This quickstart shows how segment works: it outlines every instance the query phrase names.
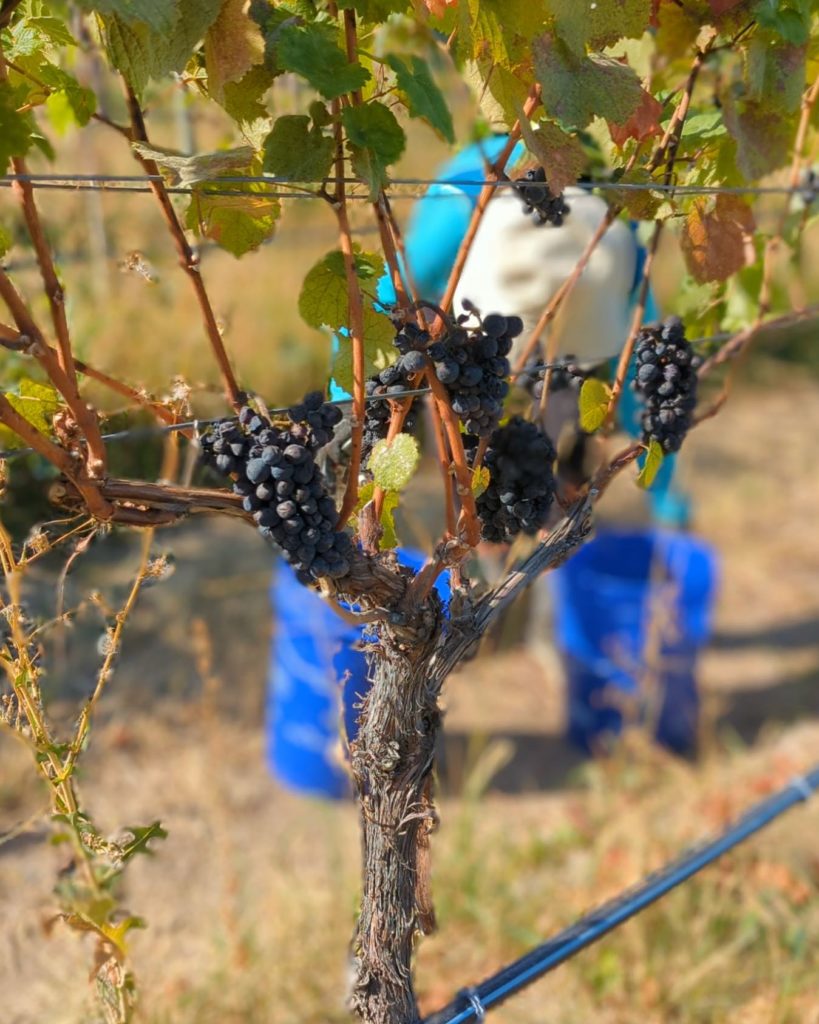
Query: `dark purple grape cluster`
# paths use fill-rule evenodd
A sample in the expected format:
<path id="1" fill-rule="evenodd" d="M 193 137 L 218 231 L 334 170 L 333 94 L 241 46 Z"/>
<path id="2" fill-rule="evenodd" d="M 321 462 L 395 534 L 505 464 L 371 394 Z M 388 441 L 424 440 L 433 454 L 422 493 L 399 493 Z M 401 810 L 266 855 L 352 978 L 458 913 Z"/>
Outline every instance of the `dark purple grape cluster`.
<path id="1" fill-rule="evenodd" d="M 698 377 L 696 371 L 701 361 L 685 337 L 683 324 L 678 317 L 671 317 L 656 326 L 644 327 L 639 334 L 635 347 L 637 370 L 632 386 L 646 406 L 641 419 L 644 443 L 657 441 L 667 454 L 679 450 L 692 421 L 692 414 L 696 405 Z"/>
<path id="2" fill-rule="evenodd" d="M 468 329 L 459 323 L 444 338 L 429 345 L 426 353 L 433 361 L 437 378 L 446 388 L 452 408 L 470 435 L 487 436 L 496 428 L 503 413 L 503 401 L 509 390 L 508 378 L 510 371 L 508 356 L 514 340 L 523 330 L 523 321 L 517 316 L 507 317 L 493 313 L 483 318 L 479 327 Z"/>
<path id="3" fill-rule="evenodd" d="M 485 491 L 478 496 L 476 503 L 484 540 L 497 543 L 509 542 L 521 532 L 532 535 L 546 524 L 555 495 L 554 467 L 556 452 L 549 437 L 537 425 L 519 416 L 515 416 L 493 432 L 483 463 L 489 471 L 489 483 Z M 467 445 L 473 449 L 477 442 L 472 438 Z"/>
<path id="4" fill-rule="evenodd" d="M 245 512 L 251 513 L 263 537 L 280 548 L 283 556 L 293 566 L 300 581 L 306 584 L 324 577 L 341 578 L 349 573 L 352 542 L 348 535 L 336 530 L 337 511 L 315 464 L 315 453 L 330 441 L 342 414 L 337 406 L 325 402 L 323 393 L 315 391 L 287 411 L 292 424 L 282 429 L 248 406 L 242 407 L 238 419 L 220 422 L 200 440 L 204 461 L 232 478 L 234 493 L 240 495 Z"/>
<path id="5" fill-rule="evenodd" d="M 513 186 L 523 201 L 525 215 L 531 215 L 536 224 L 541 225 L 549 223 L 557 227 L 561 226 L 565 217 L 570 213 L 570 208 L 562 194 L 554 195 L 546 183 L 546 175 L 542 166 L 527 171 L 522 177 L 515 179 Z"/>
<path id="6" fill-rule="evenodd" d="M 557 360 L 551 364 L 550 392 L 557 392 L 570 388 L 579 389 L 589 372 L 576 364 L 574 356 L 568 355 Z M 517 384 L 526 391 L 537 401 L 541 400 L 546 372 L 548 367 L 539 360 L 531 359 L 524 367 L 522 372 L 517 377 Z"/>
<path id="7" fill-rule="evenodd" d="M 390 399 L 412 388 L 411 378 L 425 369 L 426 363 L 423 351 L 429 340 L 429 334 L 412 323 L 408 323 L 399 330 L 394 342 L 400 354 L 397 361 L 366 381 L 367 402 L 363 438 L 364 459 L 379 440 L 386 438 L 391 414 Z M 415 398 L 404 421 L 404 432 L 411 432 L 416 425 L 417 403 Z"/>

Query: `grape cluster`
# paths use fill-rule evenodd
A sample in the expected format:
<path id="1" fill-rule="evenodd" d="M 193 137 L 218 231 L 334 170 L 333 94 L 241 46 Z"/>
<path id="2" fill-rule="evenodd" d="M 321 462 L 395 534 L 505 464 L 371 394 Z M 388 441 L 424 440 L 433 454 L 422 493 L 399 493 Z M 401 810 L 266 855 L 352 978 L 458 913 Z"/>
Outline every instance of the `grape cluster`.
<path id="1" fill-rule="evenodd" d="M 280 428 L 248 406 L 242 407 L 238 420 L 221 421 L 200 441 L 204 460 L 222 473 L 233 477 L 233 491 L 242 497 L 243 508 L 252 515 L 263 537 L 280 548 L 285 559 L 293 565 L 301 583 L 310 583 L 323 577 L 339 578 L 349 574 L 352 545 L 349 536 L 335 530 L 337 511 L 333 499 L 329 496 L 315 463 L 315 453 L 331 440 L 333 428 L 343 418 L 340 408 L 325 402 L 322 392 L 310 392 L 303 401 L 287 410 L 291 425 Z"/>
<path id="2" fill-rule="evenodd" d="M 484 461 L 490 477 L 486 490 L 478 496 L 476 503 L 484 540 L 497 543 L 510 542 L 518 533 L 533 534 L 546 524 L 555 494 L 554 465 L 556 454 L 549 437 L 533 423 L 515 415 L 492 434 Z M 471 448 L 477 444 L 472 438 L 467 444 Z"/>
<path id="3" fill-rule="evenodd" d="M 467 329 L 460 323 L 443 338 L 429 345 L 426 353 L 433 361 L 437 378 L 446 388 L 452 408 L 470 435 L 486 436 L 496 428 L 503 413 L 503 400 L 509 390 L 508 376 L 511 370 L 508 357 L 513 341 L 523 330 L 523 321 L 517 316 L 506 317 L 494 313 L 486 316 L 477 328 Z"/>
<path id="4" fill-rule="evenodd" d="M 523 201 L 525 215 L 531 215 L 536 224 L 541 225 L 549 223 L 557 227 L 561 226 L 565 217 L 570 213 L 570 208 L 564 199 L 562 194 L 554 195 L 546 183 L 546 175 L 542 166 L 527 171 L 522 177 L 515 179 L 513 186 Z"/>
<path id="5" fill-rule="evenodd" d="M 367 400 L 363 437 L 363 451 L 365 459 L 377 441 L 386 438 L 391 414 L 390 398 L 401 394 L 412 387 L 411 378 L 423 370 L 427 363 L 422 352 L 429 340 L 429 334 L 409 322 L 399 330 L 394 342 L 400 354 L 395 362 L 367 380 L 365 387 Z M 411 432 L 416 424 L 417 398 L 411 405 L 404 422 L 404 431 Z"/>
<path id="6" fill-rule="evenodd" d="M 575 363 L 575 356 L 568 355 L 557 360 L 551 364 L 550 392 L 556 392 L 570 388 L 578 389 L 589 373 Z M 525 390 L 537 401 L 541 400 L 547 367 L 537 359 L 530 359 L 517 377 L 518 386 Z"/>
<path id="7" fill-rule="evenodd" d="M 692 413 L 695 407 L 698 380 L 696 370 L 700 362 L 685 337 L 683 325 L 678 317 L 670 317 L 657 326 L 643 327 L 636 342 L 637 375 L 631 386 L 643 400 L 645 407 L 641 421 L 644 442 L 657 441 L 667 454 L 679 449 L 692 421 Z"/>

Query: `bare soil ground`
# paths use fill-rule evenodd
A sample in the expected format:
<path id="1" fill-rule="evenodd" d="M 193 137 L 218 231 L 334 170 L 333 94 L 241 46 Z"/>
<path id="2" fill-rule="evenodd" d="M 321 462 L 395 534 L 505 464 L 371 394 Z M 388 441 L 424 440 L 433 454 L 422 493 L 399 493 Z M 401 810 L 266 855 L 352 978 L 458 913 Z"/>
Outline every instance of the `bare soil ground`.
<path id="1" fill-rule="evenodd" d="M 721 414 L 690 437 L 685 471 L 696 500 L 696 529 L 719 549 L 723 571 L 714 638 L 702 659 L 700 676 L 705 704 L 702 750 L 696 763 L 680 762 L 653 749 L 636 732 L 609 761 L 585 763 L 562 738 L 563 689 L 558 660 L 544 647 L 501 650 L 467 665 L 446 687 L 447 733 L 441 825 L 433 850 L 440 931 L 421 945 L 417 983 L 426 1012 L 572 920 L 817 760 L 819 749 L 819 385 L 789 381 L 788 388 L 738 392 Z M 183 527 L 160 538 L 176 555 L 176 575 L 142 595 L 82 771 L 82 796 L 104 833 L 160 818 L 170 838 L 128 872 L 126 903 L 149 924 L 132 941 L 133 962 L 143 996 L 139 1019 L 155 1024 L 305 1024 L 344 1020 L 345 953 L 355 914 L 358 862 L 355 808 L 300 798 L 278 787 L 265 768 L 262 720 L 270 625 L 265 598 L 273 559 L 248 529 L 216 521 Z M 493 1015 L 499 1023 L 691 1024 L 817 1024 L 819 1011 L 819 805 L 793 811 L 771 829 Z M 45 931 L 54 910 L 51 889 L 67 855 L 49 844 L 44 800 L 22 747 L 0 733 L 0 833 L 19 832 L 0 847 L 0 1023 L 73 1024 L 94 1020 L 87 990 L 92 944 L 59 924 Z M 93 678 L 97 624 L 90 613 L 63 640 L 50 669 L 55 717 L 69 723 Z M 67 583 L 67 605 L 94 585 L 121 596 L 133 554 L 114 537 L 93 551 Z M 634 486 L 621 480 L 607 506 L 626 519 L 644 515 Z M 195 663 L 203 634 L 211 636 L 218 687 L 203 685 Z M 54 596 L 54 566 L 32 583 L 32 603 Z"/>

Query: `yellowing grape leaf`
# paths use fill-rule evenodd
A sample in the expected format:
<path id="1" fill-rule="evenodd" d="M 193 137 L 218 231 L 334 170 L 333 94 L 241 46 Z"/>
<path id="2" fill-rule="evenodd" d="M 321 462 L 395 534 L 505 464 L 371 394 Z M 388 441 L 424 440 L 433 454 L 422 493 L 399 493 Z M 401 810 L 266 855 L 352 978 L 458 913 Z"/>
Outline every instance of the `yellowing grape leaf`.
<path id="1" fill-rule="evenodd" d="M 581 144 L 577 138 L 564 132 L 555 122 L 541 121 L 536 128 L 524 117 L 522 107 L 518 107 L 518 116 L 524 141 L 528 150 L 543 166 L 549 188 L 555 194 L 562 192 L 566 187 L 575 183 L 586 164 L 587 159 Z"/>
<path id="2" fill-rule="evenodd" d="M 643 464 L 636 481 L 639 486 L 645 489 L 649 488 L 654 481 L 662 465 L 664 458 L 663 450 L 660 444 L 655 440 L 651 440 L 646 453 L 643 457 Z"/>
<path id="3" fill-rule="evenodd" d="M 756 258 L 753 242 L 754 219 L 751 209 L 745 201 L 736 195 L 718 195 L 712 209 L 705 199 L 696 200 L 685 222 L 681 238 L 681 245 L 688 269 L 696 281 L 702 283 L 710 281 L 723 281 Z"/>
<path id="4" fill-rule="evenodd" d="M 595 432 L 605 421 L 611 396 L 611 390 L 606 383 L 595 378 L 588 378 L 583 382 L 579 398 L 579 421 L 581 429 L 589 433 Z"/>
<path id="5" fill-rule="evenodd" d="M 223 0 L 218 16 L 205 35 L 205 60 L 208 76 L 208 88 L 211 95 L 219 102 L 223 102 L 225 84 L 242 80 L 251 67 L 262 63 L 265 55 L 265 42 L 259 25 L 250 16 L 246 0 Z"/>

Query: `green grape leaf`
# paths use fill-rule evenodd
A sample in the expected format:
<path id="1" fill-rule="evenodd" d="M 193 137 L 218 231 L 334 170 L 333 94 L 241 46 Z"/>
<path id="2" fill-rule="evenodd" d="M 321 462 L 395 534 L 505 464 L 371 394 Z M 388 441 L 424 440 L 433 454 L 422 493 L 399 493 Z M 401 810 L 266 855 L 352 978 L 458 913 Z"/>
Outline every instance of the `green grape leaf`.
<path id="1" fill-rule="evenodd" d="M 509 71 L 513 71 L 529 58 L 531 40 L 543 29 L 546 14 L 545 5 L 527 0 L 463 0 L 458 6 L 460 17 L 457 36 L 459 49 L 472 59 L 489 58 L 497 65 Z"/>
<path id="2" fill-rule="evenodd" d="M 82 87 L 74 77 L 62 69 L 50 63 L 43 63 L 38 69 L 38 78 L 53 90 L 46 100 L 46 106 L 51 122 L 59 133 L 64 133 L 71 124 L 82 126 L 88 123 L 96 109 L 96 96 L 92 90 Z"/>
<path id="3" fill-rule="evenodd" d="M 31 146 L 34 129 L 33 123 L 28 115 L 18 113 L 12 91 L 7 85 L 0 83 L 0 174 L 5 172 L 12 157 L 24 155 Z"/>
<path id="4" fill-rule="evenodd" d="M 94 12 L 105 17 L 116 17 L 128 24 L 142 24 L 159 34 L 172 32 L 178 16 L 177 0 L 78 0 L 79 6 L 89 12 Z"/>
<path id="5" fill-rule="evenodd" d="M 149 79 L 160 79 L 172 71 L 182 72 L 196 47 L 219 14 L 222 0 L 179 0 L 176 4 L 176 21 L 170 30 L 157 30 L 152 25 L 113 14 L 102 18 L 104 36 L 109 57 L 126 78 L 137 95 L 141 96 Z"/>
<path id="6" fill-rule="evenodd" d="M 311 182 L 322 181 L 329 173 L 334 159 L 334 143 L 332 138 L 324 135 L 318 126 L 310 127 L 310 118 L 305 115 L 283 115 L 278 118 L 264 142 L 264 171 L 298 181 Z"/>
<path id="7" fill-rule="evenodd" d="M 464 78 L 474 95 L 478 95 L 482 115 L 492 127 L 501 130 L 509 130 L 518 117 L 518 113 L 527 99 L 528 89 L 522 77 L 489 60 L 466 61 L 463 71 Z"/>
<path id="8" fill-rule="evenodd" d="M 644 91 L 634 70 L 614 59 L 597 55 L 577 57 L 560 42 L 547 34 L 534 41 L 533 47 L 536 76 L 542 87 L 543 103 L 547 114 L 557 119 L 567 128 L 583 128 L 597 115 L 617 125 L 623 124 L 633 115 L 641 100 Z"/>
<path id="9" fill-rule="evenodd" d="M 0 258 L 4 256 L 10 249 L 13 243 L 13 237 L 9 231 L 0 223 Z"/>
<path id="10" fill-rule="evenodd" d="M 386 58 L 386 62 L 396 74 L 397 86 L 411 116 L 423 119 L 450 144 L 454 144 L 455 138 L 452 117 L 446 100 L 431 75 L 427 63 L 416 56 L 411 57 L 409 66 L 401 57 L 390 53 Z"/>
<path id="11" fill-rule="evenodd" d="M 783 115 L 782 111 L 764 104 L 746 100 L 735 90 L 731 90 L 723 99 L 723 108 L 726 127 L 736 142 L 736 156 L 738 169 L 748 181 L 756 180 L 788 163 L 794 131 L 791 120 Z"/>
<path id="12" fill-rule="evenodd" d="M 413 5 L 407 0 L 346 0 L 344 7 L 353 8 L 362 19 L 374 23 L 386 22 L 390 14 L 401 13 L 411 9 Z"/>
<path id="13" fill-rule="evenodd" d="M 806 46 L 800 46 L 779 42 L 768 33 L 756 33 L 747 47 L 746 74 L 749 98 L 773 108 L 791 112 L 799 108 L 805 81 Z"/>
<path id="14" fill-rule="evenodd" d="M 395 526 L 394 515 L 400 503 L 400 496 L 397 492 L 385 491 L 380 522 L 382 533 L 379 542 L 379 550 L 388 550 L 397 547 L 399 543 Z M 366 505 L 372 500 L 376 485 L 371 481 L 367 481 L 359 489 L 358 502 L 352 518 L 356 519 Z"/>
<path id="15" fill-rule="evenodd" d="M 641 458 L 642 465 L 636 479 L 637 485 L 645 489 L 650 487 L 654 481 L 662 465 L 664 458 L 664 453 L 661 445 L 655 440 L 651 440 L 646 453 Z"/>
<path id="16" fill-rule="evenodd" d="M 549 0 L 548 6 L 554 15 L 557 34 L 577 55 L 584 55 L 587 44 L 592 50 L 600 50 L 625 38 L 639 38 L 649 27 L 652 11 L 652 0 L 599 0 L 593 3 L 578 3 L 574 0 Z"/>
<path id="17" fill-rule="evenodd" d="M 327 327 L 337 329 L 349 326 L 349 307 L 344 259 L 340 249 L 328 253 L 312 267 L 304 279 L 299 299 L 299 312 L 308 325 L 316 328 Z M 363 252 L 356 248 L 354 255 L 356 273 L 363 292 L 371 298 L 375 298 L 375 282 L 383 272 L 383 260 L 378 254 Z"/>
<path id="18" fill-rule="evenodd" d="M 681 135 L 681 140 L 686 143 L 693 143 L 696 147 L 699 143 L 725 135 L 727 130 L 724 124 L 721 110 L 702 113 L 694 113 L 686 118 Z"/>
<path id="19" fill-rule="evenodd" d="M 235 176 L 247 171 L 255 155 L 253 147 L 245 146 L 188 156 L 136 142 L 131 147 L 145 159 L 153 161 L 158 165 L 168 185 L 186 187 L 207 182 L 212 182 L 224 175 Z M 241 187 L 235 183 L 231 186 L 235 189 Z"/>
<path id="20" fill-rule="evenodd" d="M 523 109 L 519 108 L 518 116 L 520 121 L 522 136 L 528 150 L 543 166 L 549 188 L 555 194 L 562 192 L 566 187 L 575 183 L 586 165 L 587 161 L 586 155 L 581 144 L 577 138 L 564 132 L 555 122 L 541 121 L 535 129 L 523 114 Z"/>
<path id="21" fill-rule="evenodd" d="M 746 265 L 755 261 L 756 257 L 753 244 L 754 218 L 752 210 L 744 200 L 736 195 L 718 195 L 713 205 L 702 198 L 694 201 L 686 219 L 681 236 L 681 246 L 688 270 L 698 283 L 725 280 Z"/>
<path id="22" fill-rule="evenodd" d="M 263 63 L 251 67 L 240 80 L 225 83 L 221 104 L 232 119 L 242 126 L 261 124 L 264 129 L 262 137 L 266 134 L 270 127 L 268 111 L 261 99 L 272 84 L 276 76 Z M 247 138 L 248 132 L 246 127 L 243 133 Z"/>
<path id="23" fill-rule="evenodd" d="M 52 434 L 52 419 L 62 406 L 59 394 L 52 385 L 24 378 L 17 384 L 14 392 L 6 392 L 4 396 L 17 413 L 39 432 L 47 436 Z"/>
<path id="24" fill-rule="evenodd" d="M 126 826 L 125 830 L 132 835 L 129 841 L 118 843 L 122 861 L 126 861 L 135 855 L 140 853 L 152 855 L 153 851 L 148 845 L 151 840 L 167 838 L 168 833 L 161 825 L 160 821 L 156 820 L 150 826 Z"/>
<path id="25" fill-rule="evenodd" d="M 241 194 L 236 195 L 236 184 L 225 183 L 222 187 L 211 180 L 205 190 L 194 190 L 186 214 L 186 226 L 197 234 L 212 239 L 222 248 L 238 258 L 255 249 L 274 234 L 276 224 L 281 214 L 281 200 L 262 183 L 246 185 Z"/>
<path id="26" fill-rule="evenodd" d="M 405 149 L 406 137 L 404 132 L 391 110 L 376 101 L 367 105 L 345 108 L 341 115 L 352 159 L 353 170 L 368 186 L 370 199 L 375 200 L 379 191 L 387 182 L 386 168 L 399 159 Z"/>
<path id="27" fill-rule="evenodd" d="M 485 492 L 490 482 L 490 473 L 488 468 L 484 466 L 479 466 L 473 470 L 471 483 L 472 495 L 476 498 Z"/>
<path id="28" fill-rule="evenodd" d="M 404 488 L 412 477 L 419 463 L 420 457 L 418 442 L 410 434 L 400 433 L 389 444 L 384 440 L 377 442 L 367 463 L 367 468 L 372 472 L 375 485 L 385 490 L 398 492 Z"/>
<path id="29" fill-rule="evenodd" d="M 594 433 L 605 422 L 607 415 L 612 392 L 610 387 L 604 382 L 595 378 L 588 378 L 582 384 L 579 399 L 579 422 L 581 429 L 589 433 Z"/>
<path id="30" fill-rule="evenodd" d="M 338 43 L 335 29 L 325 24 L 316 23 L 304 26 L 287 25 L 280 30 L 276 54 L 278 63 L 284 69 L 294 72 L 302 77 L 327 99 L 333 99 L 361 88 L 371 77 L 369 72 L 359 64 L 350 62 Z"/>
<path id="31" fill-rule="evenodd" d="M 809 42 L 811 18 L 813 5 L 807 0 L 761 0 L 757 0 L 753 8 L 753 14 L 759 24 L 775 33 L 788 43 L 799 46 Z"/>
<path id="32" fill-rule="evenodd" d="M 265 60 L 266 44 L 260 26 L 247 9 L 246 0 L 222 0 L 219 14 L 205 36 L 205 64 L 207 69 L 209 94 L 221 103 L 225 100 L 225 85 L 242 81 L 251 69 Z"/>
<path id="33" fill-rule="evenodd" d="M 396 530 L 394 515 L 400 504 L 400 496 L 397 492 L 385 491 L 380 521 L 382 533 L 379 543 L 379 550 L 390 550 L 396 548 L 399 542 Z"/>

